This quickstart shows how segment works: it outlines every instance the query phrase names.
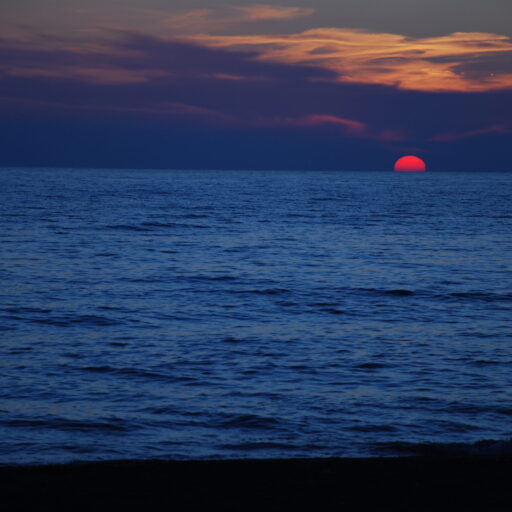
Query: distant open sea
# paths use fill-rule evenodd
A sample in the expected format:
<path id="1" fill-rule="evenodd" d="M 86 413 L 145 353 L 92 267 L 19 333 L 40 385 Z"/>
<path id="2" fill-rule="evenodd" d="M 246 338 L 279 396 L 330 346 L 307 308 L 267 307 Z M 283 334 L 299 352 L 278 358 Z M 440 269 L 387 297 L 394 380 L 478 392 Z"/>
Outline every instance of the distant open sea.
<path id="1" fill-rule="evenodd" d="M 81 460 L 381 456 L 450 451 L 511 451 L 512 425 L 512 173 L 454 173 L 338 172 L 33 169 L 0 169 L 0 337 L 0 463 L 48 463 Z"/>

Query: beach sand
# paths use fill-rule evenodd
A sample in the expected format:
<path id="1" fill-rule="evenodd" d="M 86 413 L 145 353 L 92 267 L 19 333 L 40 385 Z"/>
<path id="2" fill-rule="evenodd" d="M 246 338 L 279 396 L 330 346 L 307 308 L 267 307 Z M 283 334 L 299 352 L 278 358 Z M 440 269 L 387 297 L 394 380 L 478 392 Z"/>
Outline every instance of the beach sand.
<path id="1" fill-rule="evenodd" d="M 122 461 L 43 466 L 0 466 L 0 476 L 3 510 L 71 510 L 79 506 L 97 510 L 135 506 L 137 510 L 171 510 L 175 511 L 202 510 L 243 511 L 250 510 L 273 511 L 292 510 L 304 505 L 307 510 L 358 510 L 369 506 L 371 510 L 380 510 L 384 507 L 393 510 L 461 510 L 476 506 L 480 510 L 512 510 L 512 495 L 510 488 L 512 456 L 462 456 L 458 457 L 405 457 L 401 458 L 244 460 L 214 461 Z"/>

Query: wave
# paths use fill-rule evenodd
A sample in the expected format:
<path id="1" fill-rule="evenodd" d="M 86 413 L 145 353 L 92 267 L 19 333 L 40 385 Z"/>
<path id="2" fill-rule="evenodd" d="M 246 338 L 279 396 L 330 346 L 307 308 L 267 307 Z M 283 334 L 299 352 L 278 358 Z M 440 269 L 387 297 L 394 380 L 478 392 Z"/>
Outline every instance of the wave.
<path id="1" fill-rule="evenodd" d="M 233 293 L 236 293 L 245 294 L 268 295 L 276 295 L 290 292 L 290 290 L 283 288 L 271 288 L 267 289 L 258 289 L 242 290 L 238 290 Z"/>
<path id="2" fill-rule="evenodd" d="M 498 292 L 482 291 L 449 292 L 445 292 L 433 288 L 429 289 L 421 289 L 417 290 L 405 288 L 392 288 L 388 289 L 384 288 L 352 288 L 336 288 L 335 291 L 354 293 L 359 293 L 384 296 L 391 296 L 402 297 L 417 296 L 430 297 L 439 300 L 446 300 L 465 299 L 487 301 L 512 301 L 512 293 L 505 292 L 503 293 Z M 319 302 L 313 305 L 326 305 L 331 304 Z"/>
<path id="3" fill-rule="evenodd" d="M 41 314 L 49 313 L 53 310 L 49 309 L 43 308 L 38 308 L 19 306 L 21 307 L 15 307 L 1 308 L 0 310 L 3 311 L 15 314 L 32 313 L 43 313 Z"/>
<path id="4" fill-rule="evenodd" d="M 386 290 L 382 292 L 389 295 L 402 296 L 407 296 L 412 295 L 415 293 L 413 291 L 405 289 L 394 289 L 390 290 Z"/>
<path id="5" fill-rule="evenodd" d="M 130 225 L 107 225 L 106 228 L 113 229 L 123 230 L 136 231 L 152 231 L 149 229 L 138 226 Z"/>
<path id="6" fill-rule="evenodd" d="M 356 288 L 355 291 L 359 291 L 382 295 L 405 296 L 410 296 L 416 293 L 415 291 L 407 289 L 388 289 L 366 288 Z"/>
<path id="7" fill-rule="evenodd" d="M 239 343 L 243 343 L 244 340 L 242 339 L 237 338 L 230 336 L 226 336 L 222 341 L 226 343 L 235 343 L 233 344 Z"/>
<path id="8" fill-rule="evenodd" d="M 190 279 L 204 281 L 233 281 L 239 279 L 235 276 L 226 275 L 218 276 L 196 275 L 192 276 L 186 276 L 185 275 L 186 279 Z"/>
<path id="9" fill-rule="evenodd" d="M 471 292 L 455 292 L 448 294 L 452 297 L 473 299 L 477 299 L 485 301 L 508 301 L 512 300 L 512 293 L 504 293 L 502 294 L 498 293 L 484 292 L 475 291 Z"/>
<path id="10" fill-rule="evenodd" d="M 197 214 L 189 213 L 187 214 L 181 215 L 182 218 L 208 218 L 211 216 L 204 214 Z"/>
<path id="11" fill-rule="evenodd" d="M 275 418 L 262 416 L 251 414 L 245 414 L 241 415 L 228 415 L 217 423 L 220 428 L 237 428 L 263 430 L 273 430 L 279 427 L 279 421 Z"/>
<path id="12" fill-rule="evenodd" d="M 47 429 L 69 431 L 92 432 L 98 431 L 103 432 L 107 431 L 114 432 L 125 432 L 133 430 L 133 425 L 130 425 L 117 418 L 108 418 L 98 421 L 81 421 L 62 418 L 30 419 L 21 419 L 0 419 L 0 426 L 24 428 Z"/>
<path id="13" fill-rule="evenodd" d="M 357 432 L 368 433 L 377 433 L 382 432 L 386 433 L 391 432 L 396 432 L 396 428 L 390 425 L 386 424 L 381 424 L 377 425 L 358 425 L 350 427 L 350 430 Z"/>
<path id="14" fill-rule="evenodd" d="M 346 311 L 340 309 L 334 308 L 323 308 L 322 311 L 332 314 L 337 315 L 341 315 L 346 314 Z"/>
<path id="15" fill-rule="evenodd" d="M 98 366 L 87 366 L 78 368 L 76 369 L 82 371 L 95 373 L 110 374 L 120 376 L 138 377 L 145 378 L 163 380 L 169 381 L 170 380 L 174 381 L 178 379 L 168 377 L 160 373 L 134 368 L 126 368 L 128 367 L 117 368 L 107 365 L 102 365 Z"/>
<path id="16" fill-rule="evenodd" d="M 209 226 L 198 224 L 180 223 L 168 222 L 168 223 L 152 221 L 153 222 L 144 222 L 141 224 L 142 226 L 162 228 L 209 228 Z"/>
<path id="17" fill-rule="evenodd" d="M 139 225 L 125 224 L 107 225 L 106 228 L 109 229 L 122 230 L 140 232 L 150 232 L 154 230 L 151 228 L 186 228 L 203 229 L 207 229 L 211 226 L 200 224 L 185 223 L 163 222 L 151 221 L 153 222 L 144 222 Z"/>
<path id="18" fill-rule="evenodd" d="M 477 366 L 492 366 L 497 365 L 510 364 L 510 362 L 508 361 L 501 361 L 482 359 L 479 359 L 471 362 L 472 365 Z"/>
<path id="19" fill-rule="evenodd" d="M 88 324 L 96 326 L 110 326 L 121 325 L 124 323 L 108 317 L 93 315 L 78 315 L 76 316 L 70 316 L 43 318 L 39 318 L 29 319 L 30 322 L 34 323 L 64 327 L 71 326 L 78 324 Z"/>
<path id="20" fill-rule="evenodd" d="M 380 363 L 375 363 L 367 362 L 369 363 L 364 363 L 354 366 L 354 368 L 359 369 L 376 369 L 389 368 L 389 365 L 384 364 Z"/>
<path id="21" fill-rule="evenodd" d="M 396 442 L 378 443 L 377 445 L 380 450 L 400 454 L 430 456 L 469 455 L 512 455 L 512 439 L 500 440 L 482 440 L 471 443 L 464 443 L 460 442 L 446 443 L 426 442 L 422 443 L 404 442 Z"/>
<path id="22" fill-rule="evenodd" d="M 293 451 L 302 448 L 296 445 L 282 443 L 272 442 L 245 442 L 247 443 L 233 444 L 224 444 L 219 446 L 220 449 L 225 450 L 247 451 L 264 450 L 276 450 Z"/>

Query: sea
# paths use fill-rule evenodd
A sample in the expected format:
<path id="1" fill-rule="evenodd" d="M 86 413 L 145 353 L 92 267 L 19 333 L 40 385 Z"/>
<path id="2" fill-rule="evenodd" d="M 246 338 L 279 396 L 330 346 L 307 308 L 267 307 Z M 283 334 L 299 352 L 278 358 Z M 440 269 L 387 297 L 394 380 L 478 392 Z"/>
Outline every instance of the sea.
<path id="1" fill-rule="evenodd" d="M 2 168 L 0 178 L 0 464 L 38 464 L 127 459 L 201 459 L 363 457 L 450 453 L 512 453 L 512 173 L 480 172 L 305 171 L 53 169 Z"/>

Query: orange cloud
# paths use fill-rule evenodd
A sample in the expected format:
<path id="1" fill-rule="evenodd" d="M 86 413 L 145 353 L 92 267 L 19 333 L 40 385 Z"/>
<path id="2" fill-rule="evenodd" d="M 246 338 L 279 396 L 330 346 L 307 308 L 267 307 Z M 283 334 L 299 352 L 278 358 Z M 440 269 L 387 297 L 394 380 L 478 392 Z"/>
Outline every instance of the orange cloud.
<path id="1" fill-rule="evenodd" d="M 311 15 L 315 9 L 295 7 L 281 7 L 262 4 L 250 6 L 238 6 L 210 9 L 206 8 L 177 12 L 137 9 L 128 10 L 139 23 L 138 32 L 149 34 L 163 40 L 179 40 L 208 47 L 250 51 L 257 60 L 271 62 L 320 68 L 331 72 L 334 80 L 345 83 L 373 84 L 391 86 L 401 89 L 434 92 L 484 92 L 512 87 L 511 66 L 506 64 L 508 56 L 512 62 L 512 39 L 503 35 L 477 32 L 465 33 L 459 32 L 439 37 L 413 38 L 391 33 L 374 33 L 357 29 L 339 28 L 318 28 L 290 34 L 243 34 L 243 27 L 261 22 L 288 20 Z M 82 55 L 140 56 L 136 49 L 121 48 L 117 39 L 136 27 L 128 23 L 124 25 L 104 24 L 86 32 L 78 32 L 65 44 L 61 38 L 34 36 L 32 40 L 19 34 L 10 38 L 11 45 L 23 47 L 56 48 Z M 71 77 L 97 83 L 133 83 L 146 81 L 159 75 L 154 71 L 113 69 L 109 71 L 67 69 L 71 70 Z M 14 69 L 9 72 L 20 76 L 59 76 L 62 70 L 29 69 Z M 235 73 L 218 73 L 217 78 L 238 79 Z M 232 34 L 237 29 L 242 35 Z"/>
<path id="2" fill-rule="evenodd" d="M 295 34 L 277 35 L 217 35 L 199 34 L 187 36 L 186 40 L 210 47 L 238 50 L 244 49 L 258 52 L 258 60 L 319 67 L 332 71 L 339 82 L 387 85 L 409 90 L 473 92 L 488 91 L 512 87 L 512 74 L 498 71 L 479 76 L 457 69 L 463 64 L 497 54 L 512 53 L 512 42 L 509 37 L 490 33 L 455 33 L 441 37 L 423 38 L 409 38 L 400 34 L 372 33 L 354 29 L 318 28 Z"/>

